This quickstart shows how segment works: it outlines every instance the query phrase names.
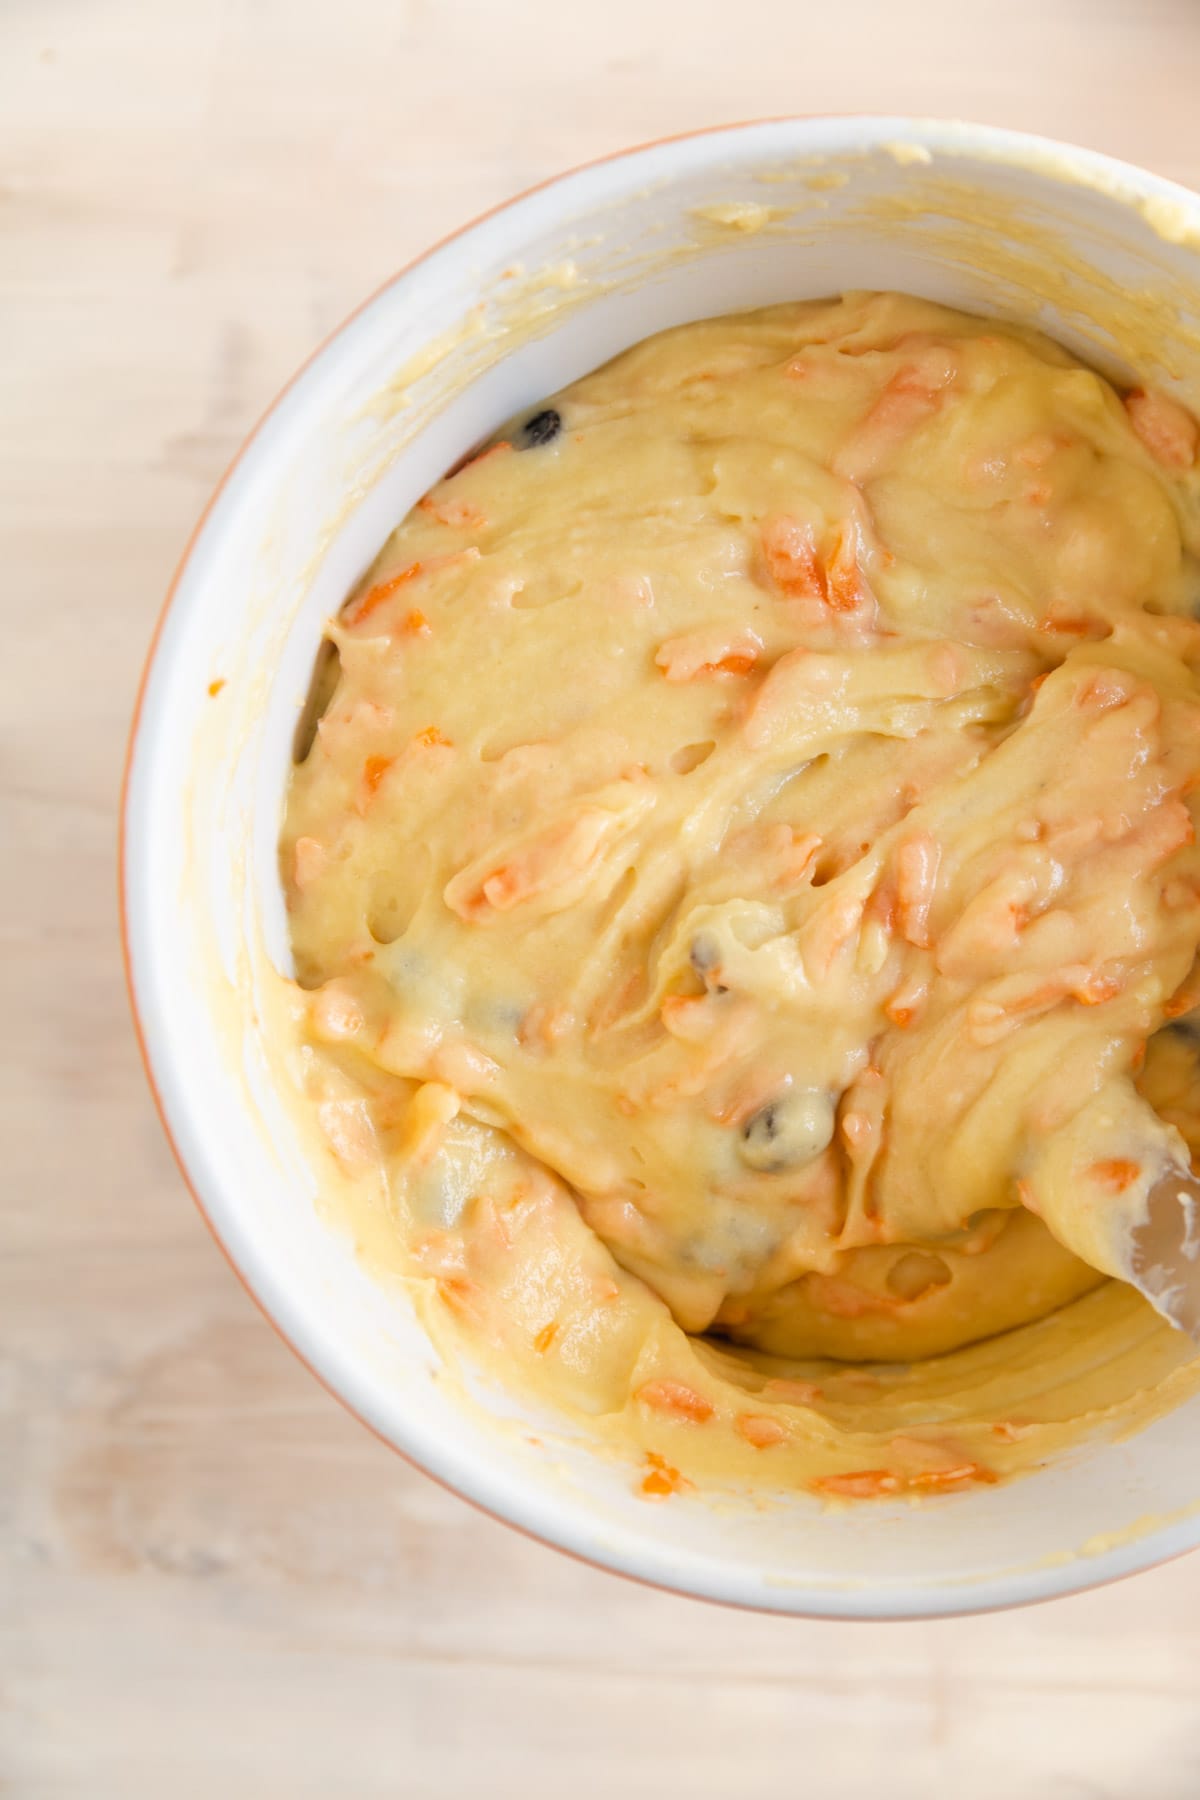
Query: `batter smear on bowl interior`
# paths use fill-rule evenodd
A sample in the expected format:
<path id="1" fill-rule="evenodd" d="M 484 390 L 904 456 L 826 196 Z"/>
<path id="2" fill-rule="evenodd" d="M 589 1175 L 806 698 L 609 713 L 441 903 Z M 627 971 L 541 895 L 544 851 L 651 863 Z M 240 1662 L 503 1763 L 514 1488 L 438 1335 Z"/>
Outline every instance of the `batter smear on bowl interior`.
<path id="1" fill-rule="evenodd" d="M 708 1470 L 772 1477 L 847 1498 L 958 1489 L 1045 1460 L 1074 1419 L 1102 1420 L 1189 1379 L 1190 1346 L 1125 1285 L 1151 1195 L 1188 1164 L 1194 1083 L 1183 1037 L 1200 937 L 1200 855 L 1193 839 L 1200 765 L 1197 427 L 1166 395 L 1115 389 L 1045 338 L 898 295 L 855 295 L 689 325 L 645 342 L 572 387 L 439 483 L 404 521 L 334 623 L 301 732 L 281 849 L 306 1038 L 304 1077 L 339 1162 L 443 1315 L 513 1379 L 534 1381 L 640 1455 L 643 1492 L 666 1496 Z"/>

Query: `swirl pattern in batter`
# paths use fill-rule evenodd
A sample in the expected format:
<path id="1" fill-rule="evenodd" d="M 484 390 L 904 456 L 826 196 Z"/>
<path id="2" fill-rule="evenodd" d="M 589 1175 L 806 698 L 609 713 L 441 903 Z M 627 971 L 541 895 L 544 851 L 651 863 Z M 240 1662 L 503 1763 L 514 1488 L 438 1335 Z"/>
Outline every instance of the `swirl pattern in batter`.
<path id="1" fill-rule="evenodd" d="M 1200 858 L 1193 841 L 1200 752 L 1196 425 L 1163 394 L 1117 391 L 1044 338 L 899 295 L 853 295 L 686 326 L 636 347 L 518 424 L 422 498 L 329 630 L 324 669 L 302 730 L 281 848 L 292 935 L 328 1130 L 342 1165 L 381 1168 L 413 1258 L 466 1328 L 550 1360 L 585 1410 L 654 1412 L 685 1433 L 724 1419 L 756 1451 L 807 1435 L 814 1482 L 847 1494 L 955 1486 L 993 1470 L 972 1438 L 886 1433 L 883 1476 L 809 1415 L 821 1381 L 769 1373 L 766 1356 L 905 1365 L 1036 1323 L 1124 1270 L 1121 1231 L 1183 1139 L 1136 1088 L 1164 1022 L 1187 1009 L 1200 932 Z M 676 1343 L 668 1324 L 750 1348 L 748 1360 L 692 1343 L 688 1368 L 648 1357 L 647 1342 Z M 718 1398 L 725 1381 L 792 1388 L 749 1414 Z"/>

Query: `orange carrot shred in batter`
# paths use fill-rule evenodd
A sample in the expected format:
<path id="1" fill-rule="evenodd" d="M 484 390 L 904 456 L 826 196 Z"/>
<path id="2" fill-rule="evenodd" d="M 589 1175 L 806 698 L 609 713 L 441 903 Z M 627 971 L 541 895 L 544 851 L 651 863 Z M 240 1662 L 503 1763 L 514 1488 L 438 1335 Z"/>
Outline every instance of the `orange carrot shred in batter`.
<path id="1" fill-rule="evenodd" d="M 637 1400 L 650 1409 L 695 1423 L 703 1423 L 712 1417 L 714 1410 L 711 1402 L 686 1384 L 666 1378 L 646 1382 L 637 1391 Z"/>
<path id="2" fill-rule="evenodd" d="M 1142 1173 L 1139 1163 L 1127 1159 L 1111 1158 L 1098 1161 L 1091 1165 L 1089 1174 L 1098 1184 L 1114 1192 L 1122 1192 L 1134 1183 Z"/>
<path id="3" fill-rule="evenodd" d="M 423 565 L 420 560 L 416 560 L 392 576 L 372 586 L 355 602 L 347 610 L 344 616 L 346 624 L 356 626 L 371 616 L 398 592 L 422 573 Z"/>

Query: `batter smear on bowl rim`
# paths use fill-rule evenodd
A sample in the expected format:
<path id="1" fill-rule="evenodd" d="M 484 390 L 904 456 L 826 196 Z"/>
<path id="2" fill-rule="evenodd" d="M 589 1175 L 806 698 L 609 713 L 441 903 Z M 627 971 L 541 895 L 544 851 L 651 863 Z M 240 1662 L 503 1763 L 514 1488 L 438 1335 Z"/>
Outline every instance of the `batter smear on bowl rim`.
<path id="1" fill-rule="evenodd" d="M 953 1492 L 1047 1460 L 1072 1418 L 1116 1416 L 1149 1381 L 1164 1403 L 1188 1374 L 1190 1342 L 1151 1311 L 1196 1326 L 1190 1150 L 1199 1130 L 1187 1016 L 1199 996 L 1200 862 L 1194 827 L 1200 772 L 1200 499 L 1195 421 L 1164 393 L 1117 390 L 1045 338 L 900 295 L 858 294 L 689 325 L 644 342 L 519 421 L 420 500 L 331 625 L 300 731 L 281 849 L 306 1044 L 302 1073 L 335 1158 L 439 1316 L 494 1362 L 637 1452 L 643 1493 L 667 1498 L 710 1470 L 789 1481 L 832 1499 Z"/>

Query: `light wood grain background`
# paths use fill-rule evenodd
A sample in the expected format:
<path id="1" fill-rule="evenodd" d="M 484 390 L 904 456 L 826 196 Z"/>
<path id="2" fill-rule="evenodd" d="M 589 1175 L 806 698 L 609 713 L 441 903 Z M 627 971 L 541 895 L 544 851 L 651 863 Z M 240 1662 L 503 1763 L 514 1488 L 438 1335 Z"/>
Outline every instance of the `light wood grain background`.
<path id="1" fill-rule="evenodd" d="M 250 424 L 298 362 L 353 304 L 426 243 L 533 180 L 623 144 L 714 122 L 789 111 L 894 110 L 966 115 L 1076 138 L 1200 186 L 1200 7 L 1192 0 L 687 0 L 0 0 L 0 562 L 5 670 L 0 718 L 0 1126 L 0 1791 L 19 1796 L 580 1796 L 580 1800 L 796 1792 L 816 1800 L 944 1795 L 1194 1800 L 1200 1793 L 1200 1557 L 1105 1591 L 1021 1614 L 923 1626 L 837 1627 L 737 1615 L 630 1587 L 526 1542 L 446 1495 L 376 1444 L 291 1360 L 227 1271 L 187 1199 L 152 1114 L 129 1028 L 115 935 L 114 820 L 127 716 L 159 601 L 196 513 Z"/>

